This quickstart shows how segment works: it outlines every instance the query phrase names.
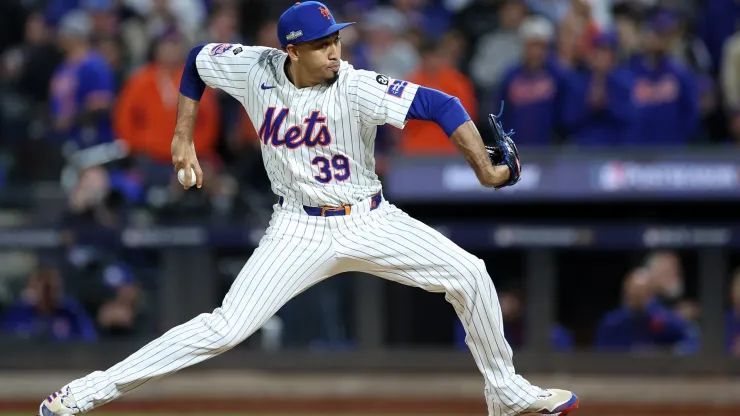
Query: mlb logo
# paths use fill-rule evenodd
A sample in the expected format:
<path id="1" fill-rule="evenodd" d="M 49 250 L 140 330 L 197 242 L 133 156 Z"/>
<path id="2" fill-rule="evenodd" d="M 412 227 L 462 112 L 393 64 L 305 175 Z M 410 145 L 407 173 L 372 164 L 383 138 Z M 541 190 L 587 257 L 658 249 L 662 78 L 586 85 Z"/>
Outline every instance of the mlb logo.
<path id="1" fill-rule="evenodd" d="M 408 85 L 408 81 L 399 80 L 395 80 L 389 87 L 387 93 L 388 94 L 396 97 L 401 98 L 406 86 Z"/>
<path id="2" fill-rule="evenodd" d="M 230 44 L 219 44 L 215 46 L 210 50 L 210 55 L 215 56 L 221 55 L 229 50 L 234 46 Z"/>

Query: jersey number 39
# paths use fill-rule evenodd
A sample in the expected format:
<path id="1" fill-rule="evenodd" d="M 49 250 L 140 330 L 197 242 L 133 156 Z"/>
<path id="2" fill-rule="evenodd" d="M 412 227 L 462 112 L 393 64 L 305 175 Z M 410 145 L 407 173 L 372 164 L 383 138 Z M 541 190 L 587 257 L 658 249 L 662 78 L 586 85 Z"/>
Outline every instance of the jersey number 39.
<path id="1" fill-rule="evenodd" d="M 314 176 L 315 179 L 320 182 L 325 184 L 331 182 L 333 178 L 338 181 L 343 181 L 349 178 L 350 174 L 349 159 L 343 155 L 336 155 L 332 157 L 331 161 L 323 156 L 316 156 L 312 161 L 312 165 L 317 165 L 320 174 Z"/>

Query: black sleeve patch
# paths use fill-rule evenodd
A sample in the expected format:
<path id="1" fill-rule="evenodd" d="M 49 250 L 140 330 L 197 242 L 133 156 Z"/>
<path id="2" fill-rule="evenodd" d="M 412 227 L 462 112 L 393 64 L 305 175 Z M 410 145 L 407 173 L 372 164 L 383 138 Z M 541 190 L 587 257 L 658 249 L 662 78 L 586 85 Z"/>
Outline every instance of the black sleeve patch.
<path id="1" fill-rule="evenodd" d="M 388 85 L 389 82 L 389 78 L 385 75 L 379 74 L 378 76 L 377 74 L 376 80 L 379 84 L 384 85 Z"/>

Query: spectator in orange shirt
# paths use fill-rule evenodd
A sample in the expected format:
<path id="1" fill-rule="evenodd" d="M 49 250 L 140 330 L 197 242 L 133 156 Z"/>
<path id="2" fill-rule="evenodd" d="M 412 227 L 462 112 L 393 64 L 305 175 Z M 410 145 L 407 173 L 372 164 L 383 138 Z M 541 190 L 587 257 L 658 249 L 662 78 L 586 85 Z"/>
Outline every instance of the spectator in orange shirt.
<path id="1" fill-rule="evenodd" d="M 152 62 L 142 67 L 127 80 L 122 89 L 114 114 L 114 128 L 118 137 L 126 141 L 131 147 L 132 153 L 146 156 L 156 163 L 169 165 L 171 161 L 170 145 L 176 120 L 179 85 L 184 63 L 185 51 L 181 35 L 174 31 L 169 31 L 158 38 Z M 198 114 L 198 122 L 195 127 L 194 142 L 196 151 L 200 159 L 208 159 L 215 155 L 215 149 L 219 131 L 218 108 L 212 91 L 206 91 L 200 104 Z"/>
<path id="2" fill-rule="evenodd" d="M 456 69 L 448 60 L 439 43 L 427 43 L 421 47 L 422 64 L 419 69 L 408 76 L 407 81 L 439 90 L 459 98 L 463 106 L 474 121 L 477 117 L 477 103 L 473 84 L 467 77 Z M 451 154 L 458 151 L 442 130 L 436 124 L 424 121 L 410 120 L 402 132 L 402 137 L 399 148 L 403 154 Z"/>

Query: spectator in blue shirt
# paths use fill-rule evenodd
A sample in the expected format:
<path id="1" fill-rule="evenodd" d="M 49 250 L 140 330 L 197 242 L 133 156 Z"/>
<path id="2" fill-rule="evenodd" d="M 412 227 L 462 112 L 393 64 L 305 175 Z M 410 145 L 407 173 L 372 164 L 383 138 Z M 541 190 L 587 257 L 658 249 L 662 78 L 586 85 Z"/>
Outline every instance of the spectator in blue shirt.
<path id="1" fill-rule="evenodd" d="M 65 15 L 61 20 L 58 35 L 58 39 L 66 60 L 56 69 L 51 82 L 51 109 L 53 117 L 52 138 L 58 141 L 73 143 L 77 149 L 84 148 L 97 144 L 111 141 L 113 136 L 110 113 L 114 98 L 115 82 L 115 73 L 104 58 L 98 53 L 91 49 L 89 38 L 92 26 L 89 16 L 83 11 L 73 11 Z"/>
<path id="2" fill-rule="evenodd" d="M 696 77 L 689 69 L 669 56 L 668 52 L 673 34 L 678 24 L 677 18 L 668 12 L 661 12 L 650 19 L 648 32 L 646 36 L 646 50 L 644 54 L 636 56 L 631 63 L 631 68 L 635 75 L 635 82 L 633 88 L 633 99 L 637 106 L 639 116 L 636 125 L 636 134 L 629 136 L 628 144 L 637 145 L 680 145 L 687 144 L 697 131 L 700 116 L 699 105 L 699 97 Z"/>
<path id="3" fill-rule="evenodd" d="M 597 37 L 594 42 L 594 49 L 588 58 L 587 67 L 580 71 L 574 71 L 569 77 L 565 95 L 564 122 L 574 142 L 581 146 L 591 146 L 595 145 L 614 146 L 622 144 L 632 132 L 633 125 L 637 114 L 631 96 L 633 79 L 631 73 L 624 68 L 618 67 L 616 57 L 617 39 L 614 34 L 606 33 Z"/>
<path id="4" fill-rule="evenodd" d="M 93 321 L 87 314 L 79 303 L 63 294 L 61 278 L 58 271 L 52 268 L 41 268 L 30 277 L 28 285 L 17 302 L 5 310 L 0 320 L 0 330 L 6 335 L 22 339 L 41 340 L 48 340 L 56 342 L 95 341 L 97 336 Z"/>
<path id="5" fill-rule="evenodd" d="M 524 43 L 523 63 L 515 66 L 505 73 L 500 84 L 495 106 L 503 100 L 506 106 L 502 118 L 503 125 L 515 131 L 517 144 L 525 146 L 530 145 L 548 145 L 554 142 L 554 132 L 561 122 L 558 109 L 561 91 L 562 72 L 554 61 L 549 59 L 551 46 L 554 35 L 554 29 L 551 23 L 542 17 L 529 17 L 522 23 L 521 32 Z"/>
<path id="6" fill-rule="evenodd" d="M 694 350 L 692 346 L 696 341 L 690 325 L 670 309 L 664 306 L 655 297 L 655 286 L 648 271 L 642 268 L 631 272 L 625 281 L 623 291 L 624 302 L 622 307 L 608 313 L 602 320 L 597 330 L 596 347 L 601 350 L 622 351 L 633 351 L 663 349 L 668 349 L 679 352 Z"/>

